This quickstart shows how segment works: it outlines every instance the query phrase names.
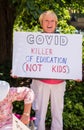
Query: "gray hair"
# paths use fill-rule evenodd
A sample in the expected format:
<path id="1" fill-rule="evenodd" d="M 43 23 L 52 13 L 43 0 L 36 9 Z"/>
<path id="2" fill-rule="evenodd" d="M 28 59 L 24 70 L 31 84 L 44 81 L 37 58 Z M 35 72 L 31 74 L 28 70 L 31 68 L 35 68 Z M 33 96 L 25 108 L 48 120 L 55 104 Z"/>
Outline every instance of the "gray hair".
<path id="1" fill-rule="evenodd" d="M 50 10 L 44 12 L 40 15 L 39 20 L 41 27 L 42 25 L 43 19 L 45 15 L 49 14 L 53 16 L 54 16 L 54 17 L 56 21 L 56 23 L 58 23 L 58 19 L 57 16 L 54 11 Z"/>

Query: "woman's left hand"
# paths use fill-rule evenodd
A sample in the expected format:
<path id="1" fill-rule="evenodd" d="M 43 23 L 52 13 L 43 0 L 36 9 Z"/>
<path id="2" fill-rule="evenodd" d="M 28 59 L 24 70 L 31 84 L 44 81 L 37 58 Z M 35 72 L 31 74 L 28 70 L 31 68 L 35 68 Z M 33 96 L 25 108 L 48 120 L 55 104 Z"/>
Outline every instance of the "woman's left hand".
<path id="1" fill-rule="evenodd" d="M 29 124 L 30 120 L 30 116 L 28 116 L 24 114 L 20 117 L 22 118 L 20 119 L 25 125 Z"/>

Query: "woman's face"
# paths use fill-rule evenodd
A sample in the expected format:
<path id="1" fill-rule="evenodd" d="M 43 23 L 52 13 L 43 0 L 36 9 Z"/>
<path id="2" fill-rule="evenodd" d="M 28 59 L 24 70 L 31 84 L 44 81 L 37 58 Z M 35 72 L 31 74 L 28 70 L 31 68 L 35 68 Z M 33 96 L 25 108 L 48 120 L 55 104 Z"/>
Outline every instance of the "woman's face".
<path id="1" fill-rule="evenodd" d="M 42 24 L 43 32 L 48 33 L 54 33 L 56 28 L 57 24 L 55 17 L 51 14 L 50 16 L 50 14 L 46 14 L 43 18 Z"/>

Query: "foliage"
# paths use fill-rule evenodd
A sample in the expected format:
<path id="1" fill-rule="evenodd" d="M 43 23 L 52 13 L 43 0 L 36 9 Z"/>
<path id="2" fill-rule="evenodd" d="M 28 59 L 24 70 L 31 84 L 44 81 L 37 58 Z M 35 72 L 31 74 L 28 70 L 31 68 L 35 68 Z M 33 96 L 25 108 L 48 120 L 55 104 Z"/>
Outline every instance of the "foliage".
<path id="1" fill-rule="evenodd" d="M 84 65 L 84 39 L 83 37 L 82 49 L 82 62 Z"/>
<path id="2" fill-rule="evenodd" d="M 65 95 L 65 103 L 63 116 L 64 118 L 64 130 L 69 130 L 67 129 L 74 130 L 83 130 L 84 126 L 84 108 L 83 108 L 84 106 L 83 101 L 84 103 L 84 99 L 83 94 L 84 96 L 83 87 L 84 83 L 79 83 L 72 81 L 67 81 L 67 89 Z"/>
<path id="3" fill-rule="evenodd" d="M 70 15 L 68 9 L 62 6 L 60 9 L 61 4 L 60 6 L 59 2 L 57 3 L 56 4 L 54 0 L 47 1 L 49 0 L 46 1 L 42 0 L 44 1 L 39 0 L 39 1 L 34 0 L 36 1 L 31 0 L 33 1 L 29 1 L 28 0 L 27 5 L 24 10 L 23 10 L 21 14 L 18 14 L 20 15 L 16 18 L 14 26 L 14 30 L 19 31 L 36 31 L 40 30 L 40 27 L 38 19 L 40 14 L 44 11 L 48 10 L 52 10 L 53 9 L 56 13 L 59 19 L 58 27 L 59 26 L 63 27 L 61 25 L 68 26 L 67 22 L 70 20 Z M 69 28 L 69 32 L 70 34 L 70 30 Z M 61 29 L 63 30 L 65 28 Z M 73 28 L 74 30 L 74 27 Z M 67 31 L 66 32 L 67 34 Z"/>

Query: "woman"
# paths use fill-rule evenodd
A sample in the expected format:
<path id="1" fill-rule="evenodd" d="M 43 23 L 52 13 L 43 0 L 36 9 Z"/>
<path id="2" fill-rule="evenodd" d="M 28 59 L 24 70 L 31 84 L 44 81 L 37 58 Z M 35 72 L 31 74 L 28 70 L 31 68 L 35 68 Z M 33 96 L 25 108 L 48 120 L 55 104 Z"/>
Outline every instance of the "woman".
<path id="1" fill-rule="evenodd" d="M 37 126 L 37 130 L 45 130 L 45 123 L 46 115 L 49 101 L 50 99 L 51 107 L 51 113 L 52 119 L 51 130 L 62 130 L 63 128 L 63 123 L 62 116 L 64 104 L 64 95 L 66 83 L 64 80 L 60 79 L 33 79 L 32 82 L 31 87 L 33 90 L 35 94 L 35 99 L 33 103 L 33 108 L 35 111 L 36 120 L 35 121 L 35 125 Z M 39 18 L 40 23 L 44 33 L 55 33 L 56 27 L 57 27 L 58 19 L 55 13 L 54 12 L 49 10 L 50 11 L 47 11 L 41 14 Z"/>
<path id="2" fill-rule="evenodd" d="M 34 99 L 34 95 L 33 91 L 29 88 L 25 87 L 16 87 L 18 88 L 12 87 L 10 89 L 10 86 L 8 82 L 0 80 L 0 130 L 12 130 L 12 113 L 13 107 L 12 103 L 15 101 L 20 101 L 24 100 L 24 110 L 20 120 L 25 124 L 29 124 L 30 117 L 31 107 L 32 103 Z"/>

